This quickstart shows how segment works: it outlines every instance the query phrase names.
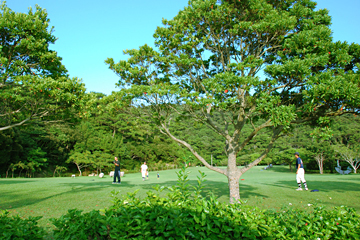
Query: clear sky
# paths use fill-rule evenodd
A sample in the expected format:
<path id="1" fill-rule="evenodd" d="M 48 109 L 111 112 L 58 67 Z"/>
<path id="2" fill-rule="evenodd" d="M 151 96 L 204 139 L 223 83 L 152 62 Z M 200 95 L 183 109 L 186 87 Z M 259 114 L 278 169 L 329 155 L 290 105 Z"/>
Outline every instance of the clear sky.
<path id="1" fill-rule="evenodd" d="M 35 8 L 36 4 L 47 10 L 51 26 L 54 26 L 54 35 L 59 39 L 50 48 L 58 52 L 59 56 L 63 58 L 63 63 L 68 70 L 70 77 L 78 77 L 82 79 L 88 91 L 102 92 L 108 95 L 113 91 L 117 91 L 115 84 L 119 78 L 107 66 L 104 62 L 106 58 L 111 57 L 116 61 L 124 60 L 128 57 L 122 53 L 123 49 L 136 49 L 140 46 L 146 44 L 154 46 L 153 35 L 157 26 L 162 26 L 161 18 L 171 19 L 188 4 L 188 0 L 65 0 L 7 0 L 7 6 L 16 12 L 27 12 L 29 7 Z M 332 17 L 332 28 L 334 40 L 360 43 L 360 13 L 360 0 L 318 0 L 317 8 L 328 8 Z"/>

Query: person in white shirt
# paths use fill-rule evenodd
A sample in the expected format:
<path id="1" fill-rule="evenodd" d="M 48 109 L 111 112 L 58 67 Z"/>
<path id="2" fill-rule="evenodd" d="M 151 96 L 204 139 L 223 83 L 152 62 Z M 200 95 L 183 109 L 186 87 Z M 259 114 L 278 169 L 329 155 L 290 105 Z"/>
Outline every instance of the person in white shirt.
<path id="1" fill-rule="evenodd" d="M 145 181 L 145 178 L 147 173 L 148 165 L 147 167 L 146 163 L 145 161 L 143 165 L 141 165 L 141 170 L 143 181 Z"/>

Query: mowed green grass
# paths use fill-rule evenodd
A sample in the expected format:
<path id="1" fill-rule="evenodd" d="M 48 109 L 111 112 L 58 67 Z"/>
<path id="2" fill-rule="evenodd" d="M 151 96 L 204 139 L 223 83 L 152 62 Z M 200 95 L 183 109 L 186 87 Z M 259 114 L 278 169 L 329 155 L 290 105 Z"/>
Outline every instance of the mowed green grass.
<path id="1" fill-rule="evenodd" d="M 112 178 L 105 176 L 102 180 L 98 177 L 54 178 L 42 178 L 34 179 L 28 178 L 0 179 L 0 209 L 7 209 L 13 214 L 18 214 L 25 217 L 32 216 L 43 216 L 39 224 L 43 226 L 50 226 L 49 218 L 58 217 L 66 213 L 68 209 L 78 208 L 87 211 L 105 208 L 111 205 L 111 191 L 116 190 L 123 194 L 140 189 L 137 196 L 142 197 L 157 184 L 168 187 L 177 184 L 176 170 L 159 171 L 160 179 L 156 179 L 156 172 L 151 172 L 148 180 L 142 182 L 141 173 L 127 174 L 122 180 L 122 184 L 112 184 Z M 275 166 L 269 170 L 263 170 L 262 166 L 257 166 L 242 175 L 240 182 L 240 192 L 241 198 L 246 204 L 264 209 L 270 209 L 279 210 L 285 207 L 297 208 L 312 211 L 308 204 L 316 204 L 326 206 L 330 208 L 343 205 L 354 208 L 360 213 L 360 174 L 343 175 L 331 174 L 306 174 L 305 176 L 310 190 L 318 188 L 319 192 L 301 191 L 294 191 L 297 187 L 294 173 L 289 172 L 288 167 L 282 166 Z M 189 184 L 196 186 L 199 169 L 207 175 L 204 185 L 204 194 L 212 191 L 221 202 L 229 202 L 229 191 L 226 177 L 206 168 L 193 167 L 186 170 L 190 171 Z"/>

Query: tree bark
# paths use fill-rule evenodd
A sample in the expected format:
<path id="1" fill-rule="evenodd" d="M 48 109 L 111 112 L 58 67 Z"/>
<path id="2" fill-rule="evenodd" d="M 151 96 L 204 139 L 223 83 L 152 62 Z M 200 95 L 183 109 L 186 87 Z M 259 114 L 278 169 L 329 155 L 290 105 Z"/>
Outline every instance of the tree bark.
<path id="1" fill-rule="evenodd" d="M 324 158 L 323 153 L 319 153 L 319 154 L 315 156 L 315 158 L 319 167 L 319 170 L 320 174 L 323 174 L 323 166 Z"/>
<path id="2" fill-rule="evenodd" d="M 228 181 L 230 196 L 230 204 L 238 203 L 240 199 L 239 179 L 239 176 L 233 174 L 229 174 L 228 177 Z"/>
<path id="3" fill-rule="evenodd" d="M 82 174 L 79 164 L 75 163 L 77 167 L 79 172 L 79 176 L 82 176 Z"/>
<path id="4" fill-rule="evenodd" d="M 29 118 L 26 119 L 18 123 L 11 125 L 3 127 L 0 128 L 0 131 L 2 131 L 12 128 L 23 125 L 25 123 L 31 119 Z"/>
<path id="5" fill-rule="evenodd" d="M 6 178 L 8 178 L 8 171 L 10 170 L 11 166 L 12 165 L 10 165 L 7 170 L 6 173 Z"/>
<path id="6" fill-rule="evenodd" d="M 239 179 L 241 175 L 241 173 L 236 164 L 236 152 L 230 147 L 228 151 L 228 163 L 227 170 L 225 175 L 227 176 L 228 180 L 229 192 L 230 200 L 230 204 L 237 203 L 239 202 L 240 198 Z"/>

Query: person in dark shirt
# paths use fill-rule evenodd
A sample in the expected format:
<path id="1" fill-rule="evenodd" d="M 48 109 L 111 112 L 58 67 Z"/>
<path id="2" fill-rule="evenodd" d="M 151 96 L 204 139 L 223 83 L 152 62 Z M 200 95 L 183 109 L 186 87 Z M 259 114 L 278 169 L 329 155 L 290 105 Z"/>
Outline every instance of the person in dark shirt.
<path id="1" fill-rule="evenodd" d="M 120 172 L 120 162 L 119 162 L 117 157 L 115 157 L 115 161 L 113 162 L 115 166 L 114 177 L 113 184 L 117 184 L 115 183 L 119 184 L 121 183 Z M 116 178 L 118 178 L 118 182 L 116 182 Z"/>
<path id="2" fill-rule="evenodd" d="M 297 171 L 296 172 L 296 178 L 299 188 L 295 190 L 300 191 L 302 190 L 301 183 L 302 182 L 304 184 L 305 190 L 308 190 L 307 184 L 305 179 L 304 176 L 305 173 L 304 169 L 303 162 L 299 156 L 299 153 L 297 152 L 295 152 L 296 162 L 296 167 Z"/>

